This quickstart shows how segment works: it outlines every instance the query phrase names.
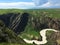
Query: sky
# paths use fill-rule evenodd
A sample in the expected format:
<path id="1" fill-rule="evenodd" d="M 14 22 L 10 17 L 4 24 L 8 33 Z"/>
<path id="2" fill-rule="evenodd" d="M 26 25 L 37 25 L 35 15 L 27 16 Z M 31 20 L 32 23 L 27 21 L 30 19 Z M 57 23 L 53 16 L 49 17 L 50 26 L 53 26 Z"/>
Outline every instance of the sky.
<path id="1" fill-rule="evenodd" d="M 0 9 L 8 9 L 6 8 L 10 9 L 12 8 L 23 9 L 31 9 L 44 8 L 60 8 L 60 0 L 0 0 Z"/>

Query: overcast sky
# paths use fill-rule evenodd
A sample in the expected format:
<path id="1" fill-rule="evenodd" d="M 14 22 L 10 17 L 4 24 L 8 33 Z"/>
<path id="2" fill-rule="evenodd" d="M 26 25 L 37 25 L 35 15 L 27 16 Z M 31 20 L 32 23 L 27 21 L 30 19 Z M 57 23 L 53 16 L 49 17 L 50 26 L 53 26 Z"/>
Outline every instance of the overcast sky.
<path id="1" fill-rule="evenodd" d="M 0 8 L 16 8 L 23 9 L 27 9 L 34 8 L 32 9 L 37 8 L 60 8 L 60 0 L 0 0 Z"/>

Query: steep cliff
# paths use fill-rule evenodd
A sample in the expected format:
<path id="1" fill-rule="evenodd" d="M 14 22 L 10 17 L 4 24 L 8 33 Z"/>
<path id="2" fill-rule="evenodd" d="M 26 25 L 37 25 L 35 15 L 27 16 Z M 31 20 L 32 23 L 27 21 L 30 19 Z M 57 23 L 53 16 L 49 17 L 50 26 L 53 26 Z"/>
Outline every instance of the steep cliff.
<path id="1" fill-rule="evenodd" d="M 39 33 L 40 30 L 42 30 L 42 29 L 50 28 L 50 29 L 56 29 L 56 30 L 60 30 L 60 20 L 58 18 L 51 18 L 51 17 L 42 14 L 42 15 L 39 16 L 32 15 L 28 13 L 23 13 L 23 14 L 20 14 L 20 13 L 8 13 L 8 14 L 3 14 L 3 15 L 0 15 L 0 20 L 2 20 L 4 23 L 3 24 L 0 24 L 0 29 L 1 29 L 0 31 L 1 34 L 0 36 L 2 37 L 0 39 L 1 39 L 1 41 L 3 42 L 3 41 L 6 41 L 6 38 L 3 37 L 7 37 L 7 43 L 9 39 L 11 41 L 13 40 L 13 42 L 18 40 L 20 43 L 21 39 L 19 37 L 16 37 L 16 34 L 20 34 L 22 32 L 24 33 L 25 30 L 27 32 L 27 31 L 30 31 L 29 33 L 33 33 L 32 36 L 31 36 L 32 38 L 31 39 L 35 38 L 35 39 L 42 40 L 40 39 L 41 36 L 36 38 L 35 36 L 33 36 L 34 33 L 33 33 L 33 31 L 35 31 L 35 32 Z M 3 28 L 1 26 L 4 25 Z M 10 34 L 12 37 L 10 37 Z M 54 39 L 51 37 L 51 39 Z M 7 28 L 6 30 L 5 28 Z M 2 29 L 4 29 L 3 31 Z M 10 33 L 10 31 L 12 32 Z M 56 34 L 54 34 L 55 36 Z M 24 43 L 24 41 L 22 41 Z M 4 34 L 7 33 L 7 34 Z M 29 37 L 29 34 L 28 34 Z M 4 27 L 6 27 L 4 28 Z M 26 27 L 28 27 L 26 28 Z M 32 31 L 32 30 L 34 30 Z M 12 37 L 14 37 L 12 38 Z M 16 38 L 18 38 L 16 39 Z M 57 40 L 59 40 L 57 39 Z M 31 31 L 32 31 L 32 32 Z M 58 34 L 57 34 L 58 35 Z M 26 36 L 26 35 L 25 35 Z M 10 38 L 11 38 L 11 39 Z M 50 39 L 50 38 L 49 38 Z M 2 40 L 3 39 L 3 40 Z M 55 39 L 54 40 L 55 40 Z M 55 42 L 54 42 L 55 43 Z"/>
<path id="2" fill-rule="evenodd" d="M 23 13 L 25 14 L 20 15 L 20 13 L 15 13 L 17 14 L 11 13 L 6 14 L 0 15 L 0 20 L 1 20 L 5 23 L 6 27 L 10 28 L 11 29 L 16 33 L 18 34 L 24 30 L 26 25 L 27 25 L 28 19 L 29 14 L 27 13 Z"/>

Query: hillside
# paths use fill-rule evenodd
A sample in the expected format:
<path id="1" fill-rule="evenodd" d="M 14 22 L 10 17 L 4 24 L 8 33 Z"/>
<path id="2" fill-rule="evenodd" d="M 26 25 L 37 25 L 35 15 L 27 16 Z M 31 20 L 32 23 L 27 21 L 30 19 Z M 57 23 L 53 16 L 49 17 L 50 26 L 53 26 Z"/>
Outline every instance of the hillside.
<path id="1" fill-rule="evenodd" d="M 10 43 L 14 44 L 12 43 L 17 43 L 19 45 L 20 44 L 21 45 L 25 45 L 23 44 L 27 45 L 31 45 L 31 44 L 26 44 L 23 40 L 25 38 L 32 40 L 32 39 L 39 40 L 41 41 L 42 39 L 40 38 L 42 38 L 39 33 L 39 31 L 43 30 L 41 29 L 47 29 L 45 28 L 51 29 L 55 29 L 59 31 L 60 31 L 60 9 L 47 9 L 33 10 L 26 10 L 12 9 L 1 9 L 0 12 L 0 42 L 5 43 L 7 43 L 7 45 L 12 44 Z M 58 39 L 52 41 L 53 38 L 51 37 L 55 37 L 51 34 L 54 34 L 56 37 L 56 34 L 58 38 L 58 34 L 56 33 L 55 35 L 55 33 L 51 31 L 47 31 L 47 35 L 48 39 L 49 42 L 46 44 L 43 45 L 58 45 L 59 42 Z M 36 44 L 32 44 L 32 45 L 34 45 Z M 60 41 L 60 38 L 59 39 Z"/>

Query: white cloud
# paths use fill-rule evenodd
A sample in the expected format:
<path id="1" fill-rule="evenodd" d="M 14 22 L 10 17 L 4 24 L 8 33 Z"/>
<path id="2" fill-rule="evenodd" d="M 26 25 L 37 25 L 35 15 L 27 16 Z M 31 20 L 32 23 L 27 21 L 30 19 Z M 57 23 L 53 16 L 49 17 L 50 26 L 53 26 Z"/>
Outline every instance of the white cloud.
<path id="1" fill-rule="evenodd" d="M 38 1 L 34 0 L 33 0 L 35 4 L 39 4 L 35 6 L 38 6 L 36 7 L 45 8 L 50 8 L 55 7 L 53 8 L 58 7 L 59 9 L 60 5 L 60 0 L 36 0 Z M 42 1 L 42 5 L 41 3 Z"/>
<path id="2" fill-rule="evenodd" d="M 0 8 L 22 8 L 20 9 L 31 7 L 29 6 L 34 6 L 36 5 L 32 2 L 15 2 L 11 3 L 0 3 Z"/>
<path id="3" fill-rule="evenodd" d="M 60 0 L 49 0 L 50 4 L 53 4 L 50 6 L 60 7 Z"/>
<path id="4" fill-rule="evenodd" d="M 53 4 L 50 4 L 50 2 L 48 2 L 40 6 L 43 7 L 49 7 Z"/>
<path id="5" fill-rule="evenodd" d="M 38 5 L 42 5 L 48 2 L 48 0 L 32 0 L 35 4 L 35 5 L 40 6 Z"/>
<path id="6" fill-rule="evenodd" d="M 60 4 L 60 0 L 48 0 L 50 3 L 55 4 Z"/>
<path id="7" fill-rule="evenodd" d="M 0 3 L 0 8 L 14 8 L 25 9 L 34 8 L 32 9 L 37 8 L 45 8 L 56 7 L 60 7 L 60 0 L 31 0 L 34 2 L 17 2 L 5 3 Z"/>

